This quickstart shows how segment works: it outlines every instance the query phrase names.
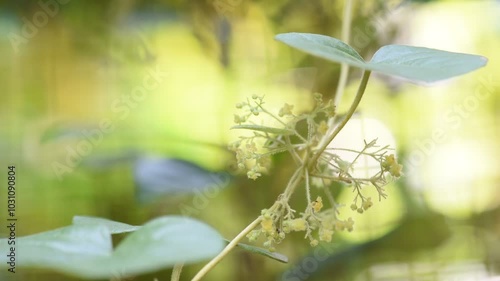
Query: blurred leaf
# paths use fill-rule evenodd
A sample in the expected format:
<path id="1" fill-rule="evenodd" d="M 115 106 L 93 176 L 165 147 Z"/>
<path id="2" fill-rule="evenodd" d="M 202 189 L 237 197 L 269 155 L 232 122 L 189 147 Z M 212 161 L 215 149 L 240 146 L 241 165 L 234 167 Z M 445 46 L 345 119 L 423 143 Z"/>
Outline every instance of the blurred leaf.
<path id="1" fill-rule="evenodd" d="M 88 226 L 95 225 L 99 225 L 107 227 L 111 234 L 115 234 L 128 232 L 132 232 L 140 228 L 140 226 L 134 226 L 123 223 L 110 220 L 102 218 L 82 216 L 75 216 L 72 221 L 73 225 L 84 225 Z"/>
<path id="2" fill-rule="evenodd" d="M 240 243 L 236 244 L 243 249 L 247 251 L 265 256 L 280 262 L 284 263 L 288 263 L 288 258 L 287 256 L 280 253 L 274 252 L 270 252 L 269 250 L 251 245 Z M 229 243 L 230 241 L 228 240 L 224 240 Z"/>
<path id="3" fill-rule="evenodd" d="M 137 160 L 134 172 L 135 179 L 138 189 L 138 196 L 140 201 L 148 200 L 162 195 L 171 194 L 179 194 L 192 193 L 204 190 L 211 187 L 223 188 L 228 185 L 230 177 L 227 173 L 210 172 L 199 166 L 183 160 L 154 157 L 142 157 Z"/>
<path id="4" fill-rule="evenodd" d="M 77 223 L 83 223 L 16 239 L 16 267 L 26 267 L 50 269 L 88 279 L 118 278 L 150 272 L 173 266 L 178 263 L 192 263 L 211 258 L 217 254 L 223 249 L 224 243 L 222 237 L 208 225 L 190 218 L 175 216 L 169 216 L 156 219 L 146 224 L 135 232 L 124 239 L 113 253 L 110 227 L 125 224 L 104 220 L 76 218 Z M 0 239 L 1 267 L 8 267 L 10 247 L 7 243 L 8 239 Z"/>
<path id="5" fill-rule="evenodd" d="M 298 33 L 277 34 L 276 39 L 288 45 L 308 53 L 331 61 L 349 64 L 349 65 L 386 74 L 405 78 L 415 82 L 434 82 L 465 74 L 486 65 L 487 61 L 485 57 L 474 55 L 450 52 L 420 47 L 397 45 L 390 45 L 380 48 L 375 54 L 370 62 L 365 62 L 354 49 L 338 39 L 318 34 Z"/>
<path id="6" fill-rule="evenodd" d="M 283 135 L 293 135 L 294 131 L 289 129 L 281 128 L 276 128 L 263 126 L 257 125 L 237 125 L 230 128 L 233 129 L 247 129 L 257 131 L 274 134 Z"/>

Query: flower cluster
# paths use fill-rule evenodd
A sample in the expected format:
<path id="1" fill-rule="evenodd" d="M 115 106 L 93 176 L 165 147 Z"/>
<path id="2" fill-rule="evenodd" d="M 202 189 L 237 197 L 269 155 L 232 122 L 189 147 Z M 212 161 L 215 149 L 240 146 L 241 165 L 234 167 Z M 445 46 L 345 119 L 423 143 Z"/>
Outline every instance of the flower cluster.
<path id="1" fill-rule="evenodd" d="M 383 170 L 388 172 L 393 176 L 397 178 L 401 176 L 402 174 L 402 170 L 403 166 L 397 162 L 396 157 L 392 154 L 390 155 L 384 156 L 384 158 L 382 162 L 381 161 L 381 166 Z"/>
<path id="2" fill-rule="evenodd" d="M 354 223 L 351 217 L 345 220 L 340 219 L 340 205 L 335 202 L 330 190 L 332 182 L 339 182 L 354 188 L 356 194 L 349 208 L 362 214 L 373 206 L 372 199 L 363 195 L 363 187 L 372 186 L 379 192 L 379 199 L 387 197 L 383 188 L 393 178 L 400 177 L 402 168 L 393 154 L 387 155 L 388 146 L 379 147 L 375 140 L 365 143 L 365 147 L 359 151 L 346 149 L 356 154 L 355 160 L 346 161 L 335 152 L 343 148 L 326 148 L 322 144 L 326 143 L 334 128 L 335 107 L 331 101 L 325 102 L 320 94 L 314 94 L 315 107 L 310 112 L 298 114 L 294 110 L 294 106 L 286 103 L 275 113 L 265 108 L 263 98 L 255 95 L 245 102 L 238 103 L 236 107 L 242 111 L 234 120 L 237 125 L 232 128 L 251 130 L 253 135 L 240 137 L 238 141 L 230 144 L 229 148 L 236 153 L 236 159 L 239 170 L 246 172 L 248 178 L 255 180 L 270 169 L 271 164 L 270 155 L 286 151 L 291 154 L 297 166 L 296 172 L 283 192 L 271 208 L 262 210 L 259 228 L 251 231 L 247 236 L 252 242 L 263 236 L 265 240 L 264 246 L 271 250 L 285 238 L 288 233 L 303 231 L 312 246 L 316 246 L 320 241 L 329 242 L 336 231 L 353 231 Z M 368 178 L 353 177 L 352 169 L 360 156 L 371 157 L 380 163 L 380 170 Z M 289 204 L 290 198 L 297 186 L 304 186 L 308 203 L 306 209 L 297 216 Z M 276 122 L 277 126 L 266 126 L 253 122 L 252 118 L 263 113 Z M 316 191 L 324 193 L 325 197 L 317 196 L 315 200 L 311 200 L 311 186 L 319 187 Z M 307 126 L 297 126 L 301 123 Z"/>
<path id="3" fill-rule="evenodd" d="M 341 220 L 337 218 L 333 209 L 320 212 L 323 206 L 322 199 L 323 198 L 319 197 L 311 202 L 305 212 L 299 217 L 295 219 L 293 212 L 285 202 L 278 201 L 278 205 L 274 205 L 273 208 L 262 210 L 260 228 L 252 231 L 247 236 L 250 241 L 256 241 L 262 234 L 265 238 L 264 246 L 274 252 L 274 244 L 279 244 L 290 232 L 306 232 L 305 237 L 309 239 L 311 246 L 317 246 L 319 241 L 330 242 L 335 232 L 342 231 L 352 231 L 354 223 L 351 217 L 346 220 Z M 284 210 L 288 210 L 287 215 L 283 215 Z"/>
<path id="4" fill-rule="evenodd" d="M 298 115 L 293 113 L 294 106 L 286 103 L 280 108 L 277 115 L 265 108 L 262 96 L 253 95 L 251 100 L 236 104 L 236 108 L 244 112 L 234 115 L 234 121 L 237 125 L 232 128 L 237 129 L 246 129 L 254 131 L 252 136 L 241 136 L 239 140 L 230 144 L 228 148 L 236 153 L 237 166 L 240 171 L 246 171 L 248 178 L 255 180 L 268 170 L 270 166 L 270 156 L 274 154 L 286 151 L 299 150 L 311 145 L 311 143 L 317 144 L 320 139 L 326 134 L 329 128 L 326 119 L 335 115 L 335 107 L 332 102 L 324 103 L 320 94 L 315 94 L 315 107 L 312 112 Z M 261 113 L 267 115 L 279 125 L 279 127 L 269 127 L 256 124 L 252 119 L 253 116 L 259 116 Z M 306 120 L 308 127 L 308 137 L 306 138 L 296 130 L 296 124 L 302 120 Z M 293 136 L 300 139 L 301 143 L 292 144 L 290 139 Z M 261 144 L 258 150 L 256 146 L 257 143 Z M 317 121 L 318 118 L 322 120 Z"/>

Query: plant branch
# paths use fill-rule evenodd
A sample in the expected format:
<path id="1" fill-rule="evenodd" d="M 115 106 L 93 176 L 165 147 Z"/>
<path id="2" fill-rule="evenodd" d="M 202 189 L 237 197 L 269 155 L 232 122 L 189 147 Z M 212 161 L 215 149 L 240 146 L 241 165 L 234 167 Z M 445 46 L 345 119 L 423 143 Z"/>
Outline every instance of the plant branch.
<path id="1" fill-rule="evenodd" d="M 283 193 L 283 197 L 286 202 L 289 200 L 295 189 L 298 185 L 300 183 L 301 179 L 300 175 L 303 170 L 304 166 L 301 166 L 295 171 L 290 180 L 288 184 Z M 305 157 L 304 161 L 306 161 L 307 158 Z"/>
<path id="2" fill-rule="evenodd" d="M 366 88 L 371 72 L 370 70 L 365 70 L 362 77 L 359 87 L 354 100 L 344 118 L 341 122 L 335 129 L 332 133 L 322 145 L 316 152 L 309 163 L 308 168 L 311 169 L 315 164 L 318 159 L 322 153 L 348 122 L 355 112 L 362 98 Z"/>
<path id="3" fill-rule="evenodd" d="M 196 281 L 200 280 L 204 276 L 224 258 L 247 234 L 252 230 L 259 225 L 261 221 L 261 217 L 260 216 L 251 223 L 243 230 L 233 239 L 231 241 L 221 252 L 201 269 L 195 276 L 191 281 Z"/>

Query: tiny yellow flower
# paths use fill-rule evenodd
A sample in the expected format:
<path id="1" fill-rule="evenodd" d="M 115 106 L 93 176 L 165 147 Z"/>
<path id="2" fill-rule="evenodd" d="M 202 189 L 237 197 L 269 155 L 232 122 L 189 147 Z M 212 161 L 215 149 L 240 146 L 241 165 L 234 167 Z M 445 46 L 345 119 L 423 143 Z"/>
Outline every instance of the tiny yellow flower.
<path id="1" fill-rule="evenodd" d="M 247 177 L 250 179 L 255 180 L 262 175 L 261 174 L 261 173 L 256 172 L 252 170 L 251 170 L 247 172 Z"/>
<path id="2" fill-rule="evenodd" d="M 401 176 L 402 174 L 402 170 L 403 166 L 397 162 L 396 158 L 392 153 L 391 155 L 385 156 L 384 159 L 381 164 L 384 171 L 388 171 L 392 176 L 396 177 L 396 178 Z"/>
<path id="3" fill-rule="evenodd" d="M 321 121 L 318 127 L 318 131 L 321 135 L 325 135 L 327 132 L 329 128 L 326 122 L 326 121 L 322 120 L 324 121 Z"/>
<path id="4" fill-rule="evenodd" d="M 266 218 L 264 217 L 261 222 L 261 227 L 264 232 L 269 233 L 273 232 L 274 230 L 274 224 L 272 219 L 270 218 Z"/>
<path id="5" fill-rule="evenodd" d="M 234 114 L 234 123 L 240 124 L 246 121 L 246 118 L 243 116 L 239 116 L 241 115 Z"/>
<path id="6" fill-rule="evenodd" d="M 300 218 L 291 220 L 285 222 L 288 227 L 290 231 L 305 231 L 307 227 L 306 221 L 302 218 Z"/>
<path id="7" fill-rule="evenodd" d="M 333 102 L 333 100 L 330 100 L 328 103 L 327 107 L 325 108 L 325 112 L 328 116 L 329 117 L 334 117 L 336 113 L 336 107 Z"/>
<path id="8" fill-rule="evenodd" d="M 344 221 L 338 220 L 336 220 L 335 223 L 335 228 L 337 231 L 341 231 L 344 230 L 345 226 L 345 225 Z"/>
<path id="9" fill-rule="evenodd" d="M 251 231 L 249 234 L 248 233 L 246 237 L 248 238 L 250 242 L 252 242 L 256 241 L 260 233 L 260 230 L 255 230 Z"/>
<path id="10" fill-rule="evenodd" d="M 330 229 L 322 228 L 320 228 L 319 231 L 319 238 L 321 241 L 330 242 L 332 238 L 334 231 Z"/>
<path id="11" fill-rule="evenodd" d="M 344 223 L 346 229 L 347 229 L 350 233 L 353 229 L 354 222 L 351 217 L 349 217 L 348 220 L 347 219 Z"/>
<path id="12" fill-rule="evenodd" d="M 402 170 L 403 166 L 401 164 L 395 163 L 390 167 L 389 172 L 391 175 L 397 178 L 401 176 L 402 174 Z"/>
<path id="13" fill-rule="evenodd" d="M 363 209 L 366 210 L 370 208 L 373 204 L 371 200 L 371 198 L 367 198 L 367 199 L 363 201 L 362 206 Z"/>
<path id="14" fill-rule="evenodd" d="M 310 245 L 313 247 L 315 247 L 319 244 L 318 240 L 315 239 L 310 241 Z"/>
<path id="15" fill-rule="evenodd" d="M 384 160 L 381 163 L 383 169 L 387 171 L 388 170 L 389 170 L 392 165 L 395 161 L 395 158 L 393 154 L 389 155 L 384 156 Z"/>
<path id="16" fill-rule="evenodd" d="M 319 195 L 316 200 L 312 202 L 311 201 L 311 205 L 315 213 L 321 212 L 319 211 L 321 210 L 323 206 L 322 199 Z"/>
<path id="17" fill-rule="evenodd" d="M 280 110 L 278 115 L 281 117 L 285 116 L 286 115 L 292 115 L 292 111 L 294 106 L 292 105 L 288 105 L 290 104 L 285 103 L 283 107 Z"/>
<path id="18" fill-rule="evenodd" d="M 257 148 L 255 143 L 253 142 L 248 143 L 246 144 L 246 148 L 249 153 L 255 153 L 257 152 Z"/>

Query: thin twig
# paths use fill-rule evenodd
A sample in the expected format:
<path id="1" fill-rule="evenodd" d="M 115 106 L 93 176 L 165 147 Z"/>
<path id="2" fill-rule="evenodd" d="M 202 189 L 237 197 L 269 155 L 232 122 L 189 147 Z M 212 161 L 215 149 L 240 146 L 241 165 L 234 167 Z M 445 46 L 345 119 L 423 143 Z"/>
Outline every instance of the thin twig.
<path id="1" fill-rule="evenodd" d="M 196 281 L 200 280 L 204 276 L 224 258 L 249 232 L 259 225 L 261 221 L 261 217 L 260 216 L 252 222 L 233 239 L 221 252 L 201 269 L 195 276 L 191 281 Z"/>

